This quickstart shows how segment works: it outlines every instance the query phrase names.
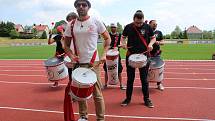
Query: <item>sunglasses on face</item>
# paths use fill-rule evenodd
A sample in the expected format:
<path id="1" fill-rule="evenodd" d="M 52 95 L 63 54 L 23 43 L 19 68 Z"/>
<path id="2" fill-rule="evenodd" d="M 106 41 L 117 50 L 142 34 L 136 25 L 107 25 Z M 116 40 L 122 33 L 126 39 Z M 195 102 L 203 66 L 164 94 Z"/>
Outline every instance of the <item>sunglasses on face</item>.
<path id="1" fill-rule="evenodd" d="M 86 7 L 89 5 L 86 3 L 77 3 L 76 7 L 81 7 L 81 6 L 85 8 Z"/>

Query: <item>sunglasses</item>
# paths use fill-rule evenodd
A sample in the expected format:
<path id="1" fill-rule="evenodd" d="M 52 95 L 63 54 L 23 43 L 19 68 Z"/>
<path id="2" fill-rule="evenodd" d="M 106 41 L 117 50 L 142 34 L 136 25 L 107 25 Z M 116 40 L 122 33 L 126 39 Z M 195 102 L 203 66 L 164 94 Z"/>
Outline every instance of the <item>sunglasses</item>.
<path id="1" fill-rule="evenodd" d="M 78 3 L 77 2 L 76 7 L 81 7 L 81 6 L 85 8 L 86 7 L 89 5 L 86 3 Z"/>

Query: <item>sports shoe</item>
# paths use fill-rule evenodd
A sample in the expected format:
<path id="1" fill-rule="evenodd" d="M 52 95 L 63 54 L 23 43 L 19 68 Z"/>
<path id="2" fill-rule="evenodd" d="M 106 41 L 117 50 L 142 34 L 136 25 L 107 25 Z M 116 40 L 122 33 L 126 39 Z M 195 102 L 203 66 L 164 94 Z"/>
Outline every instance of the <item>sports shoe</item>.
<path id="1" fill-rule="evenodd" d="M 130 102 L 130 100 L 126 98 L 121 104 L 121 106 L 127 106 Z"/>
<path id="2" fill-rule="evenodd" d="M 59 82 L 54 82 L 54 84 L 50 87 L 54 88 L 59 86 L 58 83 Z"/>
<path id="3" fill-rule="evenodd" d="M 157 89 L 163 91 L 164 90 L 164 86 L 162 84 L 158 84 L 160 85 L 157 85 Z"/>
<path id="4" fill-rule="evenodd" d="M 88 121 L 86 117 L 81 117 L 77 120 L 80 121 Z"/>
<path id="5" fill-rule="evenodd" d="M 120 89 L 122 90 L 126 90 L 126 87 L 122 85 L 120 85 Z"/>
<path id="6" fill-rule="evenodd" d="M 107 84 L 106 83 L 103 87 L 103 89 L 106 89 L 107 88 Z"/>
<path id="7" fill-rule="evenodd" d="M 150 99 L 146 99 L 144 105 L 150 108 L 153 108 L 154 107 L 151 100 Z"/>

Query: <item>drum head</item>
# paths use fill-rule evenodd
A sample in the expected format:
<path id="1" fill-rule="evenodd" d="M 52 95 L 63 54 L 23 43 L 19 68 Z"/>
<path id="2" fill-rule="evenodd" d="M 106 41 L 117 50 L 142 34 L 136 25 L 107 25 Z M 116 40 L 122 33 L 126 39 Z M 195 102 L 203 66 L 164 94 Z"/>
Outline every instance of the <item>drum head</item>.
<path id="1" fill-rule="evenodd" d="M 55 66 L 60 64 L 63 63 L 63 59 L 61 58 L 53 57 L 51 58 L 50 58 L 44 62 L 45 66 Z"/>
<path id="2" fill-rule="evenodd" d="M 119 55 L 119 51 L 117 50 L 111 49 L 107 51 L 107 56 L 115 56 Z"/>
<path id="3" fill-rule="evenodd" d="M 129 58 L 129 60 L 133 61 L 138 62 L 146 61 L 147 59 L 147 57 L 145 55 L 141 54 L 132 54 Z"/>
<path id="4" fill-rule="evenodd" d="M 160 57 L 151 57 L 150 60 L 150 68 L 152 69 L 159 68 L 163 67 L 165 63 L 164 62 Z"/>
<path id="5" fill-rule="evenodd" d="M 73 81 L 77 81 L 76 82 L 81 84 L 82 85 L 92 85 L 96 83 L 97 79 L 96 73 L 90 69 L 86 68 L 76 68 L 72 73 L 72 77 Z"/>

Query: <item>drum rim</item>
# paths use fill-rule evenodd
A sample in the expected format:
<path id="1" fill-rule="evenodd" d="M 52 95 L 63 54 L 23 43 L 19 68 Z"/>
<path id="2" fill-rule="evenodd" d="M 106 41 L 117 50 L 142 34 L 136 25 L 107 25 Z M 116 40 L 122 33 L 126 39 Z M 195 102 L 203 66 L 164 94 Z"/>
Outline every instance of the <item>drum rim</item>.
<path id="1" fill-rule="evenodd" d="M 92 70 L 89 68 L 84 67 L 81 67 L 77 68 L 76 69 L 72 71 L 72 81 L 74 81 L 79 84 L 81 84 L 85 86 L 90 85 L 94 85 L 97 81 L 98 80 L 97 77 L 96 73 Z M 75 77 L 74 79 L 74 71 L 77 69 L 81 69 L 82 68 L 83 69 L 87 69 L 87 71 L 89 71 L 93 72 L 94 75 L 95 73 L 95 81 L 90 81 L 93 83 L 83 83 L 79 82 Z"/>
<path id="2" fill-rule="evenodd" d="M 54 67 L 59 65 L 64 64 L 64 60 L 63 60 L 59 63 L 58 63 L 51 65 L 46 64 L 46 62 L 50 59 L 55 58 L 59 59 L 57 57 L 53 57 L 51 58 L 50 58 L 44 61 L 44 66 L 47 67 Z"/>

